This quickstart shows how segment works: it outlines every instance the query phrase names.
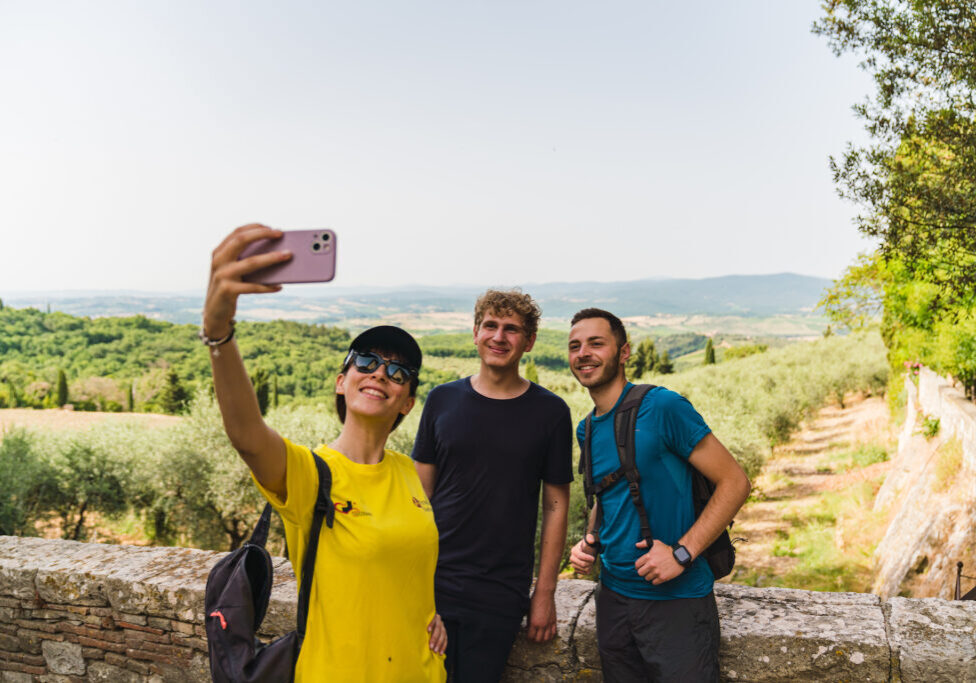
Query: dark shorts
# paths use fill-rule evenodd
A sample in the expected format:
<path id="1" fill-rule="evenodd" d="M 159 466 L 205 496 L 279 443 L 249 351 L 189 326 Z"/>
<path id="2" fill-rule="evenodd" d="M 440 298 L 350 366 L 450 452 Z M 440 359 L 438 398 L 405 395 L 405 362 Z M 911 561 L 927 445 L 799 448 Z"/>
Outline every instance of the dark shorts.
<path id="1" fill-rule="evenodd" d="M 496 683 L 500 680 L 522 621 L 522 616 L 500 616 L 446 603 L 438 599 L 437 607 L 447 631 L 448 645 L 445 661 L 448 683 Z"/>
<path id="2" fill-rule="evenodd" d="M 718 655 L 719 641 L 719 623 L 714 594 L 699 598 L 664 600 L 647 600 L 625 597 L 601 585 L 598 589 L 596 603 L 597 636 L 605 683 L 625 683 L 650 681 L 692 683 L 710 683 L 719 681 Z"/>

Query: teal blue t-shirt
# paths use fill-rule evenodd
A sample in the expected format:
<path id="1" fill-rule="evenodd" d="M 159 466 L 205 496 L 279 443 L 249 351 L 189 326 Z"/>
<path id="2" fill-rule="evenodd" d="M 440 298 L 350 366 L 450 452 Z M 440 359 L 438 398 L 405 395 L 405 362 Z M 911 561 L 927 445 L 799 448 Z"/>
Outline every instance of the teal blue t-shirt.
<path id="1" fill-rule="evenodd" d="M 687 461 L 694 448 L 711 430 L 687 399 L 661 386 L 646 393 L 637 415 L 635 448 L 642 497 L 654 538 L 670 545 L 675 545 L 695 521 L 692 494 L 691 466 Z M 713 590 L 714 577 L 704 558 L 696 558 L 692 565 L 676 578 L 656 586 L 636 573 L 635 561 L 647 551 L 634 546 L 641 539 L 639 518 L 625 480 L 602 493 L 603 521 L 599 533 L 603 544 L 601 580 L 611 590 L 632 598 L 661 600 L 704 597 Z M 592 419 L 591 430 L 594 482 L 621 467 L 612 430 L 617 406 L 632 383 L 628 384 L 613 410 Z M 577 430 L 577 437 L 582 447 L 585 427 L 581 420 Z"/>

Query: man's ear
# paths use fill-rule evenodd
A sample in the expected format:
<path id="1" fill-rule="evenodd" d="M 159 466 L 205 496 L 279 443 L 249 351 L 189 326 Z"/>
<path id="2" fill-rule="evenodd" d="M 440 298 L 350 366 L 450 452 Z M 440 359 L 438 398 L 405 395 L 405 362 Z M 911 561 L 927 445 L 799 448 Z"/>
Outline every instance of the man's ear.
<path id="1" fill-rule="evenodd" d="M 528 339 L 524 353 L 527 353 L 531 351 L 536 341 L 537 336 L 534 332 Z"/>
<path id="2" fill-rule="evenodd" d="M 621 346 L 619 354 L 619 361 L 622 366 L 626 364 L 631 355 L 630 343 L 626 342 L 625 344 Z"/>

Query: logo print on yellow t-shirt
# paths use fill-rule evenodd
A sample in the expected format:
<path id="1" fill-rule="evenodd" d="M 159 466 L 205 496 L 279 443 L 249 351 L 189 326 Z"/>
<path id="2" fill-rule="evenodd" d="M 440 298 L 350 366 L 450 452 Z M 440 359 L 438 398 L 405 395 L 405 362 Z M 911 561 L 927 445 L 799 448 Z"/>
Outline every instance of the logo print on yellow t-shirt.
<path id="1" fill-rule="evenodd" d="M 372 516 L 370 512 L 362 510 L 354 501 L 348 500 L 339 502 L 333 501 L 335 510 L 340 513 L 350 515 L 355 517 L 362 516 Z"/>
<path id="2" fill-rule="evenodd" d="M 421 500 L 414 496 L 412 499 L 412 503 L 417 507 L 425 511 L 431 511 L 432 507 L 430 503 L 426 500 Z"/>

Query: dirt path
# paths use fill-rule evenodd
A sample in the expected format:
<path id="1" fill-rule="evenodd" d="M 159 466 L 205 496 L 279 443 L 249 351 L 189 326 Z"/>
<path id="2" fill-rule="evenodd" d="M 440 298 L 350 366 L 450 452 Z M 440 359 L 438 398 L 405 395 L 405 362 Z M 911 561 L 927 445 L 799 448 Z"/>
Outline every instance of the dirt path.
<path id="1" fill-rule="evenodd" d="M 50 409 L 40 410 L 18 408 L 16 409 L 0 409 L 0 439 L 3 432 L 15 426 L 31 429 L 52 429 L 56 430 L 67 429 L 83 430 L 100 423 L 111 421 L 130 421 L 154 427 L 168 426 L 180 420 L 179 417 L 167 415 L 142 413 L 104 413 Z"/>
<path id="2" fill-rule="evenodd" d="M 865 398 L 848 397 L 845 407 L 831 406 L 824 408 L 784 445 L 777 448 L 754 483 L 754 494 L 736 517 L 733 536 L 745 537 L 747 542 L 737 544 L 737 566 L 732 581 L 762 585 L 772 577 L 786 577 L 798 565 L 797 557 L 779 547 L 795 533 L 798 525 L 822 504 L 826 493 L 845 490 L 863 481 L 879 482 L 891 465 L 890 461 L 871 462 L 894 454 L 894 441 L 890 431 L 888 409 L 882 397 Z M 843 520 L 837 520 L 836 544 L 843 548 Z"/>

